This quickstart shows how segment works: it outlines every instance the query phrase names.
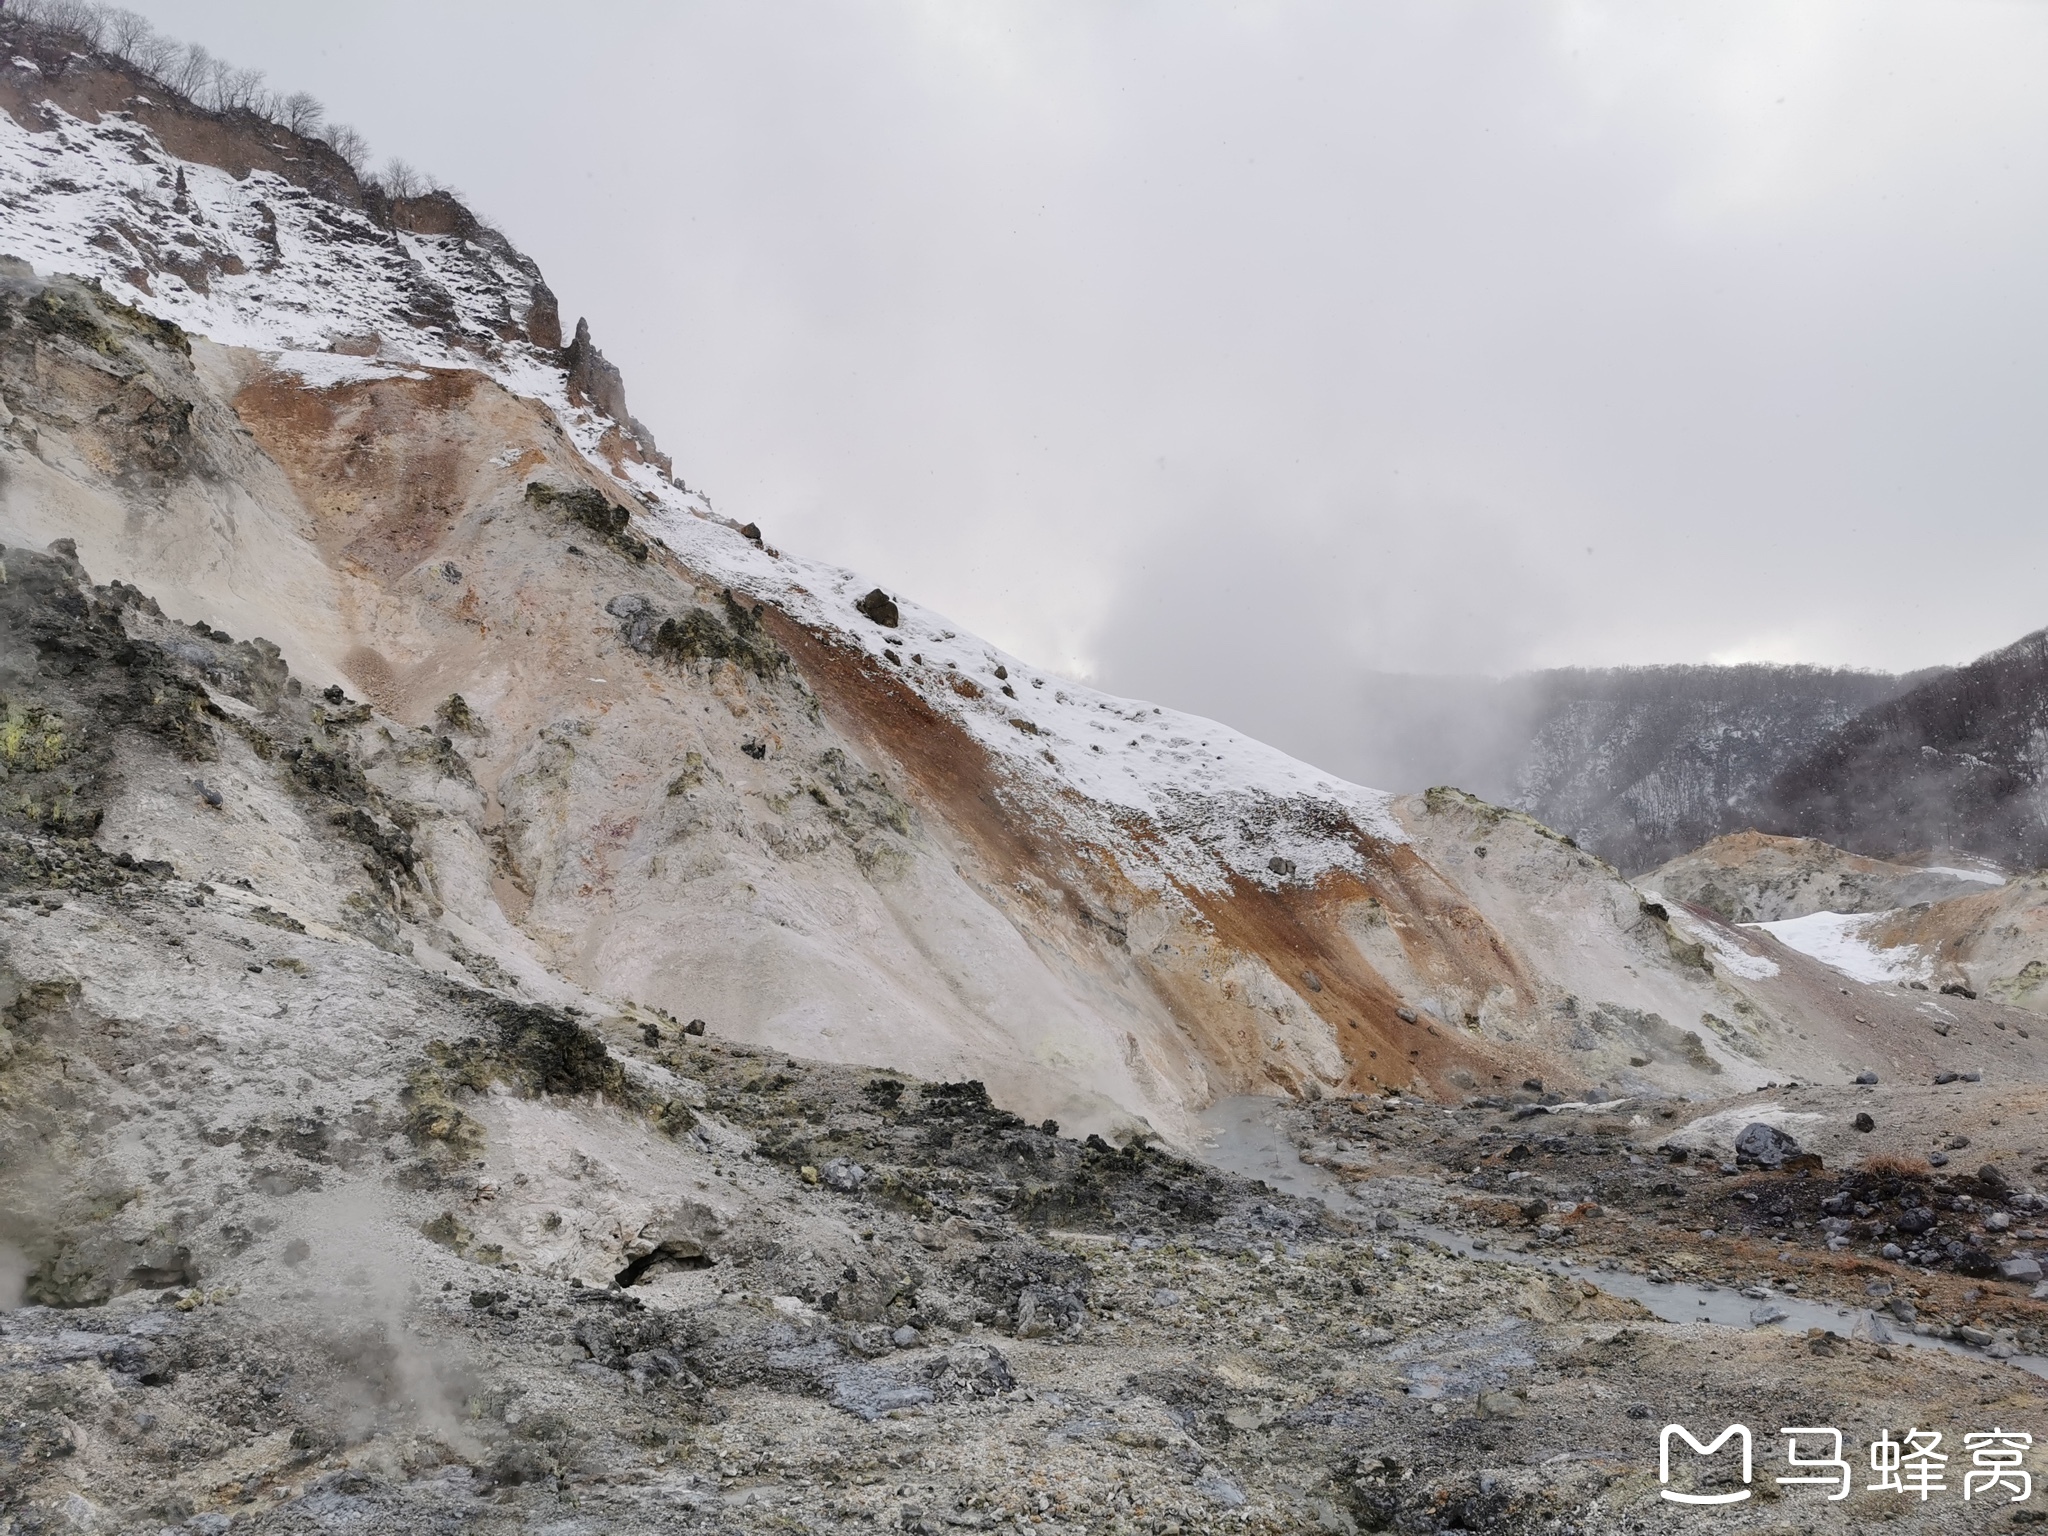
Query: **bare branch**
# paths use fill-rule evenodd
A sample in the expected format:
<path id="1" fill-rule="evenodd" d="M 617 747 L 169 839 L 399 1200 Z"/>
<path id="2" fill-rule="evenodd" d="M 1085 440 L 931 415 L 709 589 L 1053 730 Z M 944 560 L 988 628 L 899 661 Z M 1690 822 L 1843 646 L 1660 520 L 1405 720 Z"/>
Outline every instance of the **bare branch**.
<path id="1" fill-rule="evenodd" d="M 138 64 L 138 54 L 157 38 L 153 27 L 148 20 L 135 12 L 123 9 L 114 9 L 106 12 L 104 46 L 110 52 L 132 64 Z"/>
<path id="2" fill-rule="evenodd" d="M 198 100 L 210 77 L 214 61 L 208 51 L 200 44 L 186 44 L 180 55 L 170 62 L 159 79 L 168 88 L 190 100 Z"/>
<path id="3" fill-rule="evenodd" d="M 181 55 L 179 45 L 173 40 L 157 33 L 136 40 L 124 57 L 145 77 L 163 84 L 167 74 L 176 64 Z"/>
<path id="4" fill-rule="evenodd" d="M 370 146 L 365 137 L 351 126 L 344 124 L 327 125 L 321 136 L 328 144 L 359 177 L 363 175 L 371 157 Z"/>
<path id="5" fill-rule="evenodd" d="M 325 116 L 325 107 L 310 93 L 299 91 L 285 97 L 279 105 L 278 120 L 293 133 L 306 137 L 315 136 Z"/>
<path id="6" fill-rule="evenodd" d="M 389 161 L 380 179 L 385 191 L 393 198 L 414 198 L 424 195 L 428 189 L 428 184 L 423 176 L 405 160 L 395 158 Z"/>
<path id="7" fill-rule="evenodd" d="M 85 0 L 39 0 L 32 8 L 17 7 L 17 12 L 92 49 L 101 48 L 105 33 L 105 16 L 102 8 Z"/>

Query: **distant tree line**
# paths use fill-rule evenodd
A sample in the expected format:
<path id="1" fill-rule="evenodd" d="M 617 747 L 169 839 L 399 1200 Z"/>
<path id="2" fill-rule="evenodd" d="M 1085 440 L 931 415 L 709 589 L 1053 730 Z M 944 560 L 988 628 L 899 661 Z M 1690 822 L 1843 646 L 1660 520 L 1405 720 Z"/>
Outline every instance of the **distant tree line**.
<path id="1" fill-rule="evenodd" d="M 327 122 L 325 106 L 308 92 L 279 93 L 267 87 L 263 71 L 237 67 L 196 43 L 182 43 L 159 34 L 147 19 L 129 10 L 85 0 L 0 0 L 0 17 L 38 27 L 85 51 L 116 58 L 169 94 L 194 107 L 223 116 L 249 115 L 274 124 L 300 137 L 326 143 L 361 182 L 396 200 L 452 190 L 399 159 L 391 159 L 381 172 L 372 172 L 370 143 L 353 126 Z"/>

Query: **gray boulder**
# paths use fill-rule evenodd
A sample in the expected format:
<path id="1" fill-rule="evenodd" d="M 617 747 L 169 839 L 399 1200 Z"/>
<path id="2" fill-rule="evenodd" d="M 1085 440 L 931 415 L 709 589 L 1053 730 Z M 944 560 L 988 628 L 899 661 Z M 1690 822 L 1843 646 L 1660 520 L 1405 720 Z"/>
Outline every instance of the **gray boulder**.
<path id="1" fill-rule="evenodd" d="M 1778 1168 L 1801 1151 L 1799 1142 L 1783 1130 L 1763 1122 L 1755 1122 L 1744 1128 L 1734 1140 L 1738 1165 L 1749 1163 L 1768 1169 Z"/>
<path id="2" fill-rule="evenodd" d="M 821 1181 L 829 1188 L 840 1193 L 853 1194 L 858 1192 L 866 1180 L 867 1172 L 861 1165 L 845 1157 L 837 1157 L 828 1162 L 820 1172 Z"/>
<path id="3" fill-rule="evenodd" d="M 1078 1333 L 1085 1315 L 1085 1307 L 1079 1296 L 1069 1288 L 1036 1284 L 1023 1287 L 1017 1303 L 1015 1333 L 1020 1338 L 1071 1337 Z"/>

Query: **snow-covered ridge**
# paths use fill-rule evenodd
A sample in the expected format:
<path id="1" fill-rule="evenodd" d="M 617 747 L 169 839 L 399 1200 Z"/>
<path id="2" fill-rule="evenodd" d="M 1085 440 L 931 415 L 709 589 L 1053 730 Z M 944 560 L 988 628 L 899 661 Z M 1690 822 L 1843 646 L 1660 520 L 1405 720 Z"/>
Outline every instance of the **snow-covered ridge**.
<path id="1" fill-rule="evenodd" d="M 1133 880 L 1220 890 L 1234 877 L 1266 884 L 1365 867 L 1357 833 L 1387 844 L 1407 841 L 1383 793 L 1350 785 L 1217 723 L 1067 683 L 958 631 L 939 615 L 900 598 L 901 626 L 884 631 L 854 609 L 872 578 L 758 547 L 650 463 L 615 464 L 599 447 L 612 421 L 572 400 L 561 354 L 524 339 L 538 276 L 514 251 L 481 240 L 395 231 L 264 170 L 241 175 L 172 155 L 143 123 L 114 112 L 94 124 L 46 103 L 36 131 L 0 111 L 0 249 L 42 271 L 96 278 L 110 295 L 216 342 L 261 352 L 315 389 L 443 369 L 476 370 L 550 409 L 594 468 L 629 488 L 653 530 L 686 565 L 881 657 L 894 650 L 902 678 L 1023 780 L 1056 788 L 1091 838 L 1114 849 Z"/>
<path id="2" fill-rule="evenodd" d="M 942 616 L 899 597 L 899 626 L 887 630 L 859 616 L 854 605 L 873 583 L 855 572 L 762 549 L 726 525 L 665 505 L 654 521 L 665 542 L 691 567 L 782 608 L 802 623 L 832 629 L 896 672 L 932 706 L 960 722 L 979 744 L 1024 776 L 1054 782 L 1102 808 L 1145 816 L 1165 843 L 1152 856 L 1184 882 L 1213 890 L 1225 881 L 1224 871 L 1260 883 L 1315 877 L 1334 868 L 1363 872 L 1365 859 L 1351 837 L 1351 827 L 1383 843 L 1407 843 L 1384 792 L 1356 787 L 1209 719 L 1119 697 L 1060 679 L 949 625 Z M 1129 840 L 1114 815 L 1098 818 L 1093 835 L 1112 846 Z"/>
<path id="3" fill-rule="evenodd" d="M 532 278 L 480 243 L 384 229 L 362 212 L 330 201 L 260 169 L 239 179 L 220 168 L 173 157 L 147 127 L 116 113 L 91 124 L 46 103 L 47 131 L 32 131 L 0 112 L 0 232 L 8 251 L 42 270 L 97 278 L 111 294 L 224 344 L 262 350 L 330 351 L 337 342 L 368 339 L 391 359 L 433 365 L 517 367 L 528 361 L 501 333 L 525 320 Z"/>

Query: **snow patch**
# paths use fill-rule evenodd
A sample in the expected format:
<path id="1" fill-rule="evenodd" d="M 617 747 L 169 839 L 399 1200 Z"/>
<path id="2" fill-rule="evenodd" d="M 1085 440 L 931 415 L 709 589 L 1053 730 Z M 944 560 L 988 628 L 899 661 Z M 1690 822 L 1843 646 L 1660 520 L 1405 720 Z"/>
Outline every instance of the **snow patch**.
<path id="1" fill-rule="evenodd" d="M 290 351 L 269 354 L 274 369 L 297 376 L 308 388 L 323 389 L 349 384 L 393 378 L 424 379 L 430 376 L 426 369 L 390 364 L 379 359 L 327 352 Z"/>
<path id="2" fill-rule="evenodd" d="M 2001 887 L 2007 883 L 2007 877 L 1998 871 L 1979 868 L 1967 868 L 1951 866 L 1924 866 L 1925 873 L 1945 875 L 1963 880 Z"/>
<path id="3" fill-rule="evenodd" d="M 1729 936 L 1712 927 L 1704 925 L 1688 925 L 1684 930 L 1711 951 L 1717 964 L 1728 973 L 1745 979 L 1760 980 L 1778 975 L 1781 969 L 1777 963 L 1765 956 L 1753 954 L 1744 949 Z"/>
<path id="4" fill-rule="evenodd" d="M 1916 946 L 1908 945 L 1880 948 L 1863 937 L 1892 914 L 1849 914 L 1822 912 L 1796 918 L 1750 925 L 1770 934 L 1788 947 L 1812 957 L 1856 981 L 1872 984 L 1891 984 L 1928 979 L 1932 972 L 1931 960 Z"/>

